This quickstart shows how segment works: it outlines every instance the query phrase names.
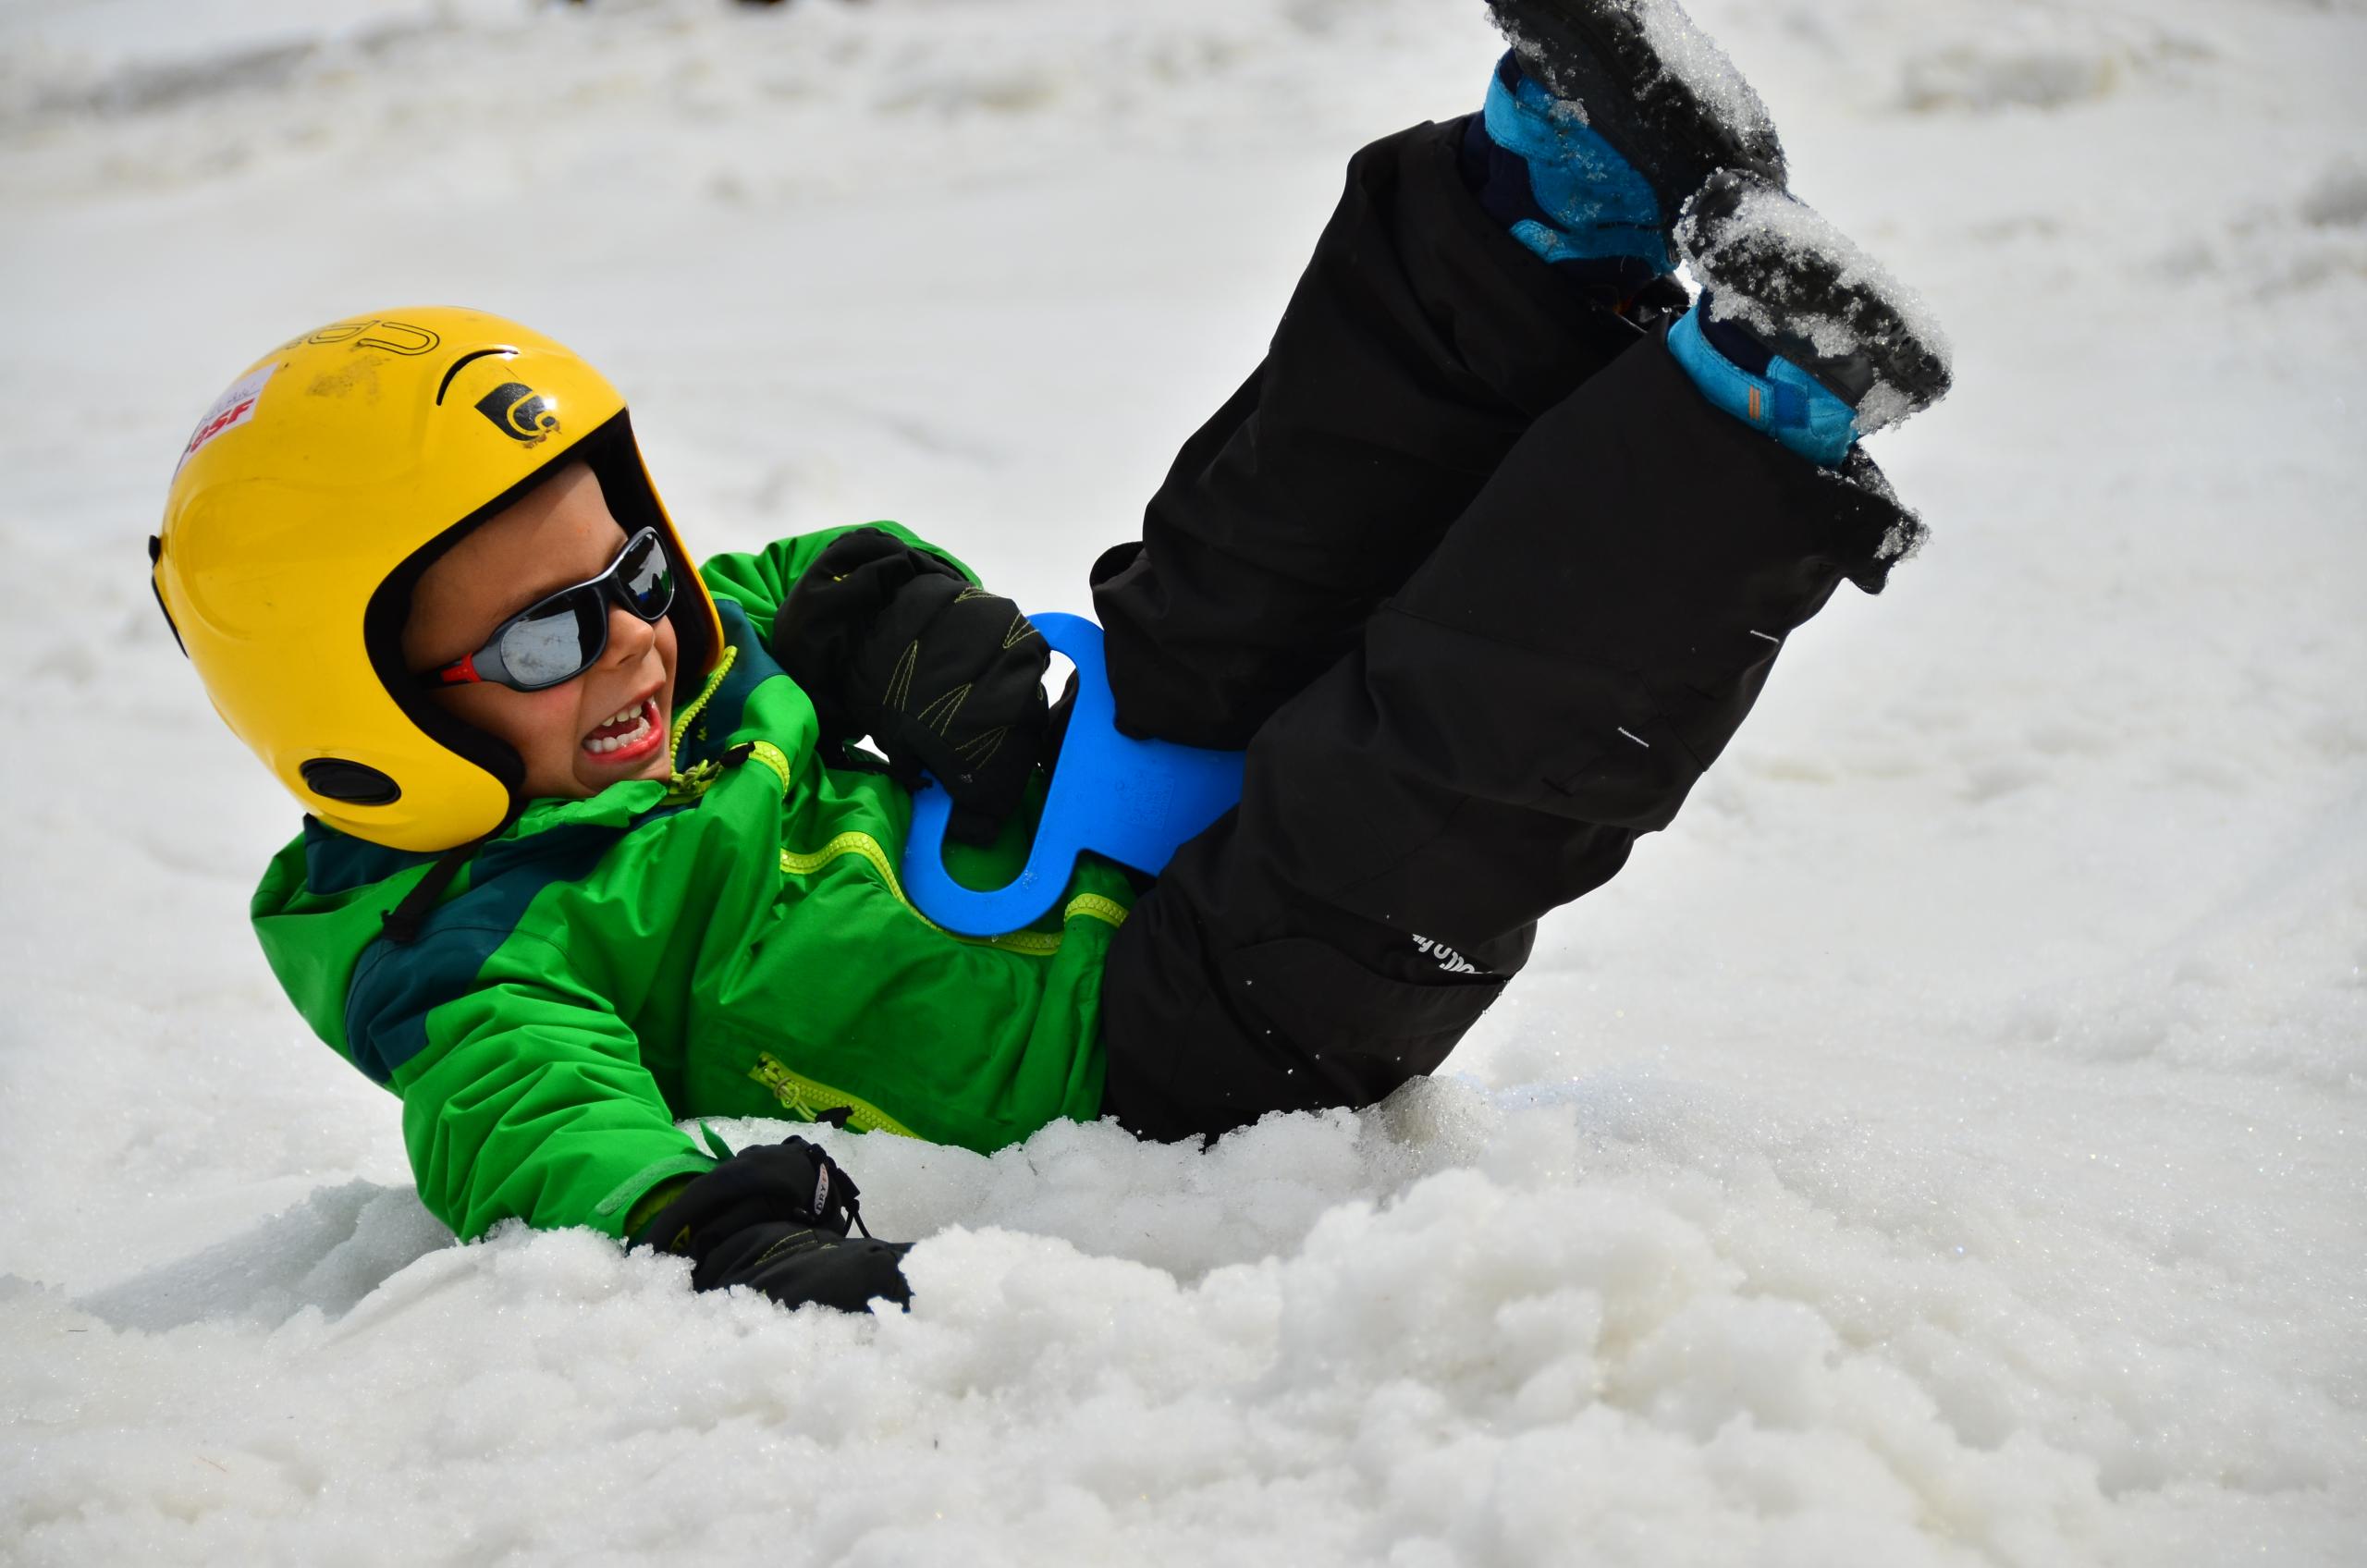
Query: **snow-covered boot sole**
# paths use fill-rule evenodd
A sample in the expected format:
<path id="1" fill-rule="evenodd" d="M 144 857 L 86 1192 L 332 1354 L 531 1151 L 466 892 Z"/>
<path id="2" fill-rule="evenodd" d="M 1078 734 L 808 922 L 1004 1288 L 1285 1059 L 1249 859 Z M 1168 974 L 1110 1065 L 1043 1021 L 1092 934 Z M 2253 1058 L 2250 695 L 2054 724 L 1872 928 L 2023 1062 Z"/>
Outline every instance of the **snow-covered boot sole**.
<path id="1" fill-rule="evenodd" d="M 1787 177 L 1784 154 L 1765 104 L 1724 54 L 1674 0 L 1488 0 L 1491 11 L 1525 70 L 1561 100 L 1575 106 L 1589 126 L 1618 150 L 1654 189 L 1666 218 L 1715 170 L 1731 167 L 1748 170 L 1780 186 Z"/>
<path id="2" fill-rule="evenodd" d="M 1727 169 L 1711 177 L 1685 207 L 1674 237 L 1703 294 L 1708 319 L 1730 325 L 1772 353 L 1789 361 L 1851 406 L 1859 435 L 1893 424 L 1940 399 L 1952 383 L 1950 343 L 1923 301 L 1824 218 L 1787 192 L 1762 179 Z"/>

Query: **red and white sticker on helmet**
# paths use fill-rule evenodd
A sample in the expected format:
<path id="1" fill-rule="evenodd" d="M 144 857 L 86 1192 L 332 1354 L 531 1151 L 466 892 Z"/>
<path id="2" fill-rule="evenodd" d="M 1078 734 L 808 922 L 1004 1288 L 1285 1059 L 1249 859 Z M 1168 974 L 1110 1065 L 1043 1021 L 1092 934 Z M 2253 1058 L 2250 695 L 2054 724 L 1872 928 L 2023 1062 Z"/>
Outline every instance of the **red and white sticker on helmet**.
<path id="1" fill-rule="evenodd" d="M 189 440 L 178 462 L 183 465 L 205 443 L 251 420 L 264 385 L 277 367 L 276 362 L 264 366 L 234 383 L 222 393 L 200 422 Z"/>

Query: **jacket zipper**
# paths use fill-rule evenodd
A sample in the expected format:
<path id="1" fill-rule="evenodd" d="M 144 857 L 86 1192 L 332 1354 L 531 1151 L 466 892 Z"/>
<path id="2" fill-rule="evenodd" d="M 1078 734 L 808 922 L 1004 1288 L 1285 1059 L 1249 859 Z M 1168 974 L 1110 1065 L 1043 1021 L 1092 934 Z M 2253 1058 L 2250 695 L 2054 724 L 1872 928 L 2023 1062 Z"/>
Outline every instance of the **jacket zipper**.
<path id="1" fill-rule="evenodd" d="M 698 695 L 673 717 L 674 735 L 668 767 L 679 774 L 681 753 L 694 721 L 717 691 L 736 659 L 738 649 L 727 644 L 716 667 L 710 673 Z"/>
<path id="2" fill-rule="evenodd" d="M 760 1053 L 748 1076 L 769 1089 L 785 1109 L 807 1121 L 818 1121 L 822 1112 L 843 1109 L 849 1113 L 843 1125 L 862 1133 L 881 1132 L 906 1137 L 918 1137 L 916 1133 L 872 1104 L 792 1072 L 770 1053 Z"/>

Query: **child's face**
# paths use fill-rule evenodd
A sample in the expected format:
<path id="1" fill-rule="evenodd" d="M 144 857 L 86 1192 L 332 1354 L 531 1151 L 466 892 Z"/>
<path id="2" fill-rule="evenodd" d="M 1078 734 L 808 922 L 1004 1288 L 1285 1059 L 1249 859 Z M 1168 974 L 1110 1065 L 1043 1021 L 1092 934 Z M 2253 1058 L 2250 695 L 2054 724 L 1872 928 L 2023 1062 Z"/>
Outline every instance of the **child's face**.
<path id="1" fill-rule="evenodd" d="M 679 644 L 670 619 L 651 625 L 611 602 L 607 647 L 589 670 L 559 685 L 527 693 L 485 681 L 441 689 L 435 697 L 456 717 L 509 743 L 525 764 L 524 794 L 535 798 L 586 798 L 620 780 L 670 777 L 669 721 Z M 627 540 L 587 465 L 571 464 L 466 535 L 430 567 L 417 583 L 402 642 L 408 666 L 416 672 L 435 669 L 476 652 L 502 621 L 550 593 L 596 576 L 613 562 Z M 619 748 L 605 745 L 620 733 L 633 737 Z M 639 715 L 621 724 L 610 723 L 619 713 Z"/>

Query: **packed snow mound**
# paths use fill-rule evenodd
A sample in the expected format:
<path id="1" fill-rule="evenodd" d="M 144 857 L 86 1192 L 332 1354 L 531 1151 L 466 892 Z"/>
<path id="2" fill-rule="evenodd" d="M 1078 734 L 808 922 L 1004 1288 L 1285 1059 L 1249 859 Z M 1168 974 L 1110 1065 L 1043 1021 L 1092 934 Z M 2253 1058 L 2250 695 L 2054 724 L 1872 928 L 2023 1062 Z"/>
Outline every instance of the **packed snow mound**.
<path id="1" fill-rule="evenodd" d="M 1527 1564 L 1585 1559 L 1606 1563 L 2075 1562 L 2128 1541 L 2132 1497 L 2180 1514 L 2330 1483 L 2350 1426 L 2326 1398 L 2253 1388 L 2209 1344 L 2033 1299 L 1992 1257 L 2032 1222 L 1916 1174 L 1871 1205 L 1834 1167 L 1880 1156 L 1691 1092 L 1629 1080 L 1530 1100 L 1435 1082 L 1366 1117 L 1278 1118 L 1199 1155 L 1138 1144 L 1112 1127 L 1059 1126 L 996 1157 L 822 1133 L 877 1201 L 877 1229 L 929 1234 L 909 1259 L 914 1311 L 865 1318 L 687 1292 L 686 1267 L 579 1232 L 507 1231 L 474 1247 L 432 1246 L 391 1194 L 345 1187 L 182 1267 L 190 1287 L 166 1312 L 152 1278 L 77 1304 L 20 1282 L 0 1293 L 0 1403 L 50 1432 L 0 1477 L 0 1525 L 27 1562 L 216 1561 L 293 1541 L 313 1561 L 476 1562 L 530 1546 L 536 1561 L 762 1550 L 770 1562 L 1085 1561 Z M 386 1277 L 355 1303 L 347 1287 L 373 1268 Z M 227 1289 L 242 1260 L 261 1295 Z M 791 1130 L 739 1122 L 734 1142 Z"/>
<path id="2" fill-rule="evenodd" d="M 161 1330 L 199 1322 L 234 1322 L 275 1326 L 308 1308 L 333 1319 L 345 1314 L 394 1273 L 426 1253 L 452 1243 L 451 1232 L 425 1211 L 415 1192 L 356 1181 L 313 1192 L 296 1207 L 251 1230 L 190 1256 L 167 1262 L 80 1300 L 77 1305 L 117 1328 Z"/>

